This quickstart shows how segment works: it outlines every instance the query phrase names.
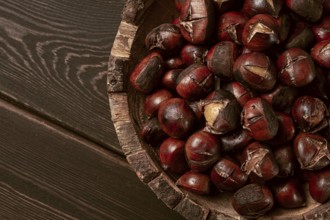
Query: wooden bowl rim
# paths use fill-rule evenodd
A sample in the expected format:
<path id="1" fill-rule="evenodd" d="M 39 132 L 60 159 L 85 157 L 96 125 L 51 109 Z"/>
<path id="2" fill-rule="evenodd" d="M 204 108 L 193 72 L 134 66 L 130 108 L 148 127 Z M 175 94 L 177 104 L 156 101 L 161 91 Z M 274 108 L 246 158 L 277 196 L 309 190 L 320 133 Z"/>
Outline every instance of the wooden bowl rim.
<path id="1" fill-rule="evenodd" d="M 128 162 L 142 182 L 148 185 L 149 187 L 156 195 L 160 199 L 170 208 L 176 211 L 184 217 L 188 219 L 245 219 L 237 215 L 230 214 L 204 206 L 198 202 L 198 198 L 177 187 L 172 180 L 152 158 L 147 150 L 141 143 L 129 114 L 128 99 L 128 95 L 125 87 L 124 76 L 129 73 L 127 66 L 130 59 L 131 49 L 138 30 L 138 23 L 143 19 L 143 14 L 152 4 L 156 0 L 127 0 L 122 13 L 122 18 L 111 51 L 108 65 L 107 84 L 111 116 L 122 149 Z M 284 219 L 319 219 L 330 214 L 330 201 L 328 203 L 318 206 L 308 211 L 301 216 L 291 216 Z M 271 220 L 275 218 L 270 216 Z"/>

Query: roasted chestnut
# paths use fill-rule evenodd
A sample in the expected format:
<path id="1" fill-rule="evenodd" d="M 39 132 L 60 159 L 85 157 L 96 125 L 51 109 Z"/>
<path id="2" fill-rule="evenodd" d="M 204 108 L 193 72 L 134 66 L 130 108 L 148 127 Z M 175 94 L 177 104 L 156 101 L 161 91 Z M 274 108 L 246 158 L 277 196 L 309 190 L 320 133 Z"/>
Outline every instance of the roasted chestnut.
<path id="1" fill-rule="evenodd" d="M 323 10 L 323 0 L 315 0 L 311 1 L 307 0 L 299 0 L 301 1 L 293 0 L 286 0 L 286 6 L 294 12 L 299 15 L 312 22 L 316 22 L 317 21 L 321 18 Z"/>
<path id="2" fill-rule="evenodd" d="M 176 184 L 177 185 L 190 191 L 201 195 L 206 195 L 210 194 L 211 188 L 211 184 L 209 176 L 205 174 L 193 172 L 194 171 L 189 171 L 181 176 L 177 181 Z"/>
<path id="3" fill-rule="evenodd" d="M 252 0 L 245 0 L 244 2 L 243 11 L 244 13 L 250 17 L 251 17 L 258 14 L 269 14 L 275 17 L 277 17 L 278 16 L 283 4 L 283 0 L 258 0 L 260 1 Z"/>
<path id="4" fill-rule="evenodd" d="M 181 58 L 185 65 L 189 66 L 190 65 L 195 63 L 204 64 L 206 63 L 206 58 L 208 51 L 206 47 L 205 46 L 189 44 L 186 44 L 182 49 L 180 55 Z"/>
<path id="5" fill-rule="evenodd" d="M 317 41 L 330 40 L 330 17 L 329 16 L 322 18 L 322 19 L 317 25 L 312 26 L 312 30 Z"/>
<path id="6" fill-rule="evenodd" d="M 326 169 L 326 170 L 321 171 L 311 176 L 310 180 L 309 181 L 309 192 L 312 198 L 316 201 L 320 203 L 324 203 L 328 201 L 330 198 L 330 169 Z"/>
<path id="7" fill-rule="evenodd" d="M 179 75 L 182 71 L 184 69 L 173 69 L 168 71 L 166 71 L 161 80 L 161 85 L 163 86 L 170 91 L 174 93 L 176 93 L 177 79 Z"/>
<path id="8" fill-rule="evenodd" d="M 312 58 L 321 66 L 323 67 L 330 68 L 330 40 L 326 40 L 318 42 L 313 48 L 312 47 L 311 54 Z"/>
<path id="9" fill-rule="evenodd" d="M 250 143 L 251 143 L 253 139 L 249 136 L 245 130 L 241 129 L 237 130 L 225 135 L 222 135 L 220 138 L 220 142 L 222 147 L 222 151 L 225 152 L 238 152 L 243 149 Z"/>
<path id="10" fill-rule="evenodd" d="M 291 177 L 295 174 L 296 162 L 295 156 L 294 154 L 293 147 L 289 144 L 287 145 L 285 145 L 278 147 L 275 149 L 273 151 L 275 159 L 279 167 L 279 172 L 277 176 L 277 177 L 282 178 Z"/>
<path id="11" fill-rule="evenodd" d="M 309 49 L 313 42 L 314 38 L 313 32 L 312 31 L 310 27 L 304 22 L 299 22 L 297 23 L 296 23 L 293 29 L 290 34 L 290 36 L 287 40 L 285 46 L 287 49 L 290 48 L 298 48 L 305 49 L 305 50 Z"/>
<path id="12" fill-rule="evenodd" d="M 290 116 L 290 115 L 287 114 L 282 112 L 276 112 L 279 124 L 278 132 L 277 133 L 271 140 L 267 141 L 267 144 L 273 146 L 278 146 L 283 145 L 289 142 L 294 137 L 295 133 L 295 127 L 293 121 Z"/>
<path id="13" fill-rule="evenodd" d="M 223 89 L 233 94 L 240 105 L 242 108 L 245 104 L 245 103 L 254 97 L 254 95 L 252 91 L 240 83 L 236 81 L 235 81 L 228 83 L 223 86 Z"/>
<path id="14" fill-rule="evenodd" d="M 143 140 L 147 143 L 154 147 L 159 145 L 164 140 L 168 137 L 164 131 L 162 130 L 156 117 L 149 119 L 143 123 L 140 131 L 140 135 Z"/>
<path id="15" fill-rule="evenodd" d="M 144 112 L 147 117 L 153 117 L 157 115 L 160 104 L 164 101 L 173 97 L 173 95 L 168 91 L 164 89 L 159 89 L 161 90 L 158 90 L 146 97 L 146 98 L 144 102 Z"/>

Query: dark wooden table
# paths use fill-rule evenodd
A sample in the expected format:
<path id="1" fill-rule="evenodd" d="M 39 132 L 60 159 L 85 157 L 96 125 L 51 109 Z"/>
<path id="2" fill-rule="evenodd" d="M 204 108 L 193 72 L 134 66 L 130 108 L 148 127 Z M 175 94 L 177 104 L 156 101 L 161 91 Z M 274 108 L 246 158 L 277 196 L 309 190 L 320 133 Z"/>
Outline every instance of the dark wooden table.
<path id="1" fill-rule="evenodd" d="M 127 219 L 131 220 L 146 219 L 182 219 L 179 215 L 167 208 L 146 186 L 141 183 L 127 163 L 120 148 L 110 117 L 106 85 L 107 64 L 110 51 L 120 19 L 120 15 L 125 0 L 0 0 L 0 219 Z"/>

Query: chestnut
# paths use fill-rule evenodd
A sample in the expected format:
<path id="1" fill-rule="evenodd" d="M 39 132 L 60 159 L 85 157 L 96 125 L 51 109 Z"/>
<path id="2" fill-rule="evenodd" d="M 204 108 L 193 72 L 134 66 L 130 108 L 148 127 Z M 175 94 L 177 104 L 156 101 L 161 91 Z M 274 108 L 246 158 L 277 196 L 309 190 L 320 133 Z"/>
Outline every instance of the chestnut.
<path id="1" fill-rule="evenodd" d="M 210 38 L 213 33 L 215 22 L 213 2 L 212 0 L 186 0 L 183 5 L 180 12 L 180 26 L 181 32 L 184 38 L 189 42 L 195 44 L 202 44 L 206 42 Z"/>
<path id="2" fill-rule="evenodd" d="M 329 165 L 330 163 L 330 147 L 328 142 L 325 138 L 318 134 L 314 134 L 301 132 L 295 137 L 293 146 L 295 155 L 302 169 L 313 170 L 319 170 Z"/>
<path id="3" fill-rule="evenodd" d="M 238 48 L 236 44 L 230 41 L 223 41 L 215 45 L 209 50 L 207 55 L 206 58 L 207 66 L 211 72 L 215 74 L 218 77 L 223 80 L 232 80 L 233 78 L 233 65 L 238 56 Z"/>
<path id="4" fill-rule="evenodd" d="M 210 92 L 214 89 L 214 74 L 210 72 L 208 68 L 204 65 L 195 63 L 191 65 L 187 68 L 182 71 L 177 78 L 177 83 L 176 90 L 179 95 L 183 98 L 191 100 L 194 100 L 199 99 L 204 97 Z"/>
<path id="5" fill-rule="evenodd" d="M 230 11 L 230 12 L 225 13 L 220 16 L 218 21 L 217 36 L 218 40 L 221 41 L 232 41 L 240 45 L 242 44 L 242 40 L 241 38 L 243 29 L 245 24 L 248 20 L 241 12 L 234 11 Z"/>
<path id="6" fill-rule="evenodd" d="M 277 118 L 278 118 L 279 126 L 277 134 L 271 139 L 267 141 L 266 141 L 268 145 L 274 146 L 278 146 L 283 145 L 287 143 L 291 140 L 292 140 L 295 134 L 295 127 L 292 118 L 288 114 L 281 112 L 276 112 Z"/>
<path id="7" fill-rule="evenodd" d="M 274 65 L 268 56 L 263 53 L 258 52 L 249 53 L 243 54 L 237 58 L 234 64 L 233 68 L 233 72 L 235 79 L 252 90 L 261 91 L 269 91 L 275 86 L 277 78 L 277 73 Z"/>
<path id="8" fill-rule="evenodd" d="M 160 145 L 159 152 L 159 156 L 161 163 L 162 166 L 165 171 L 168 171 L 175 174 L 181 175 L 188 171 L 189 167 L 185 159 L 185 152 L 184 147 L 186 142 L 182 140 L 169 137 Z"/>
<path id="9" fill-rule="evenodd" d="M 330 169 L 326 169 L 326 170 L 321 171 L 311 176 L 310 180 L 309 181 L 309 192 L 312 198 L 316 201 L 320 203 L 324 203 L 328 201 L 330 198 Z"/>
<path id="10" fill-rule="evenodd" d="M 330 40 L 319 41 L 316 45 L 315 44 L 311 51 L 311 55 L 315 62 L 321 66 L 326 68 L 330 68 Z"/>
<path id="11" fill-rule="evenodd" d="M 246 103 L 243 108 L 241 115 L 241 122 L 245 131 L 254 139 L 260 141 L 266 141 L 272 139 L 277 133 L 279 128 L 279 124 L 277 116 L 274 111 L 272 107 L 264 100 L 260 98 L 253 98 Z"/>
<path id="12" fill-rule="evenodd" d="M 243 152 L 241 160 L 241 170 L 243 171 L 252 178 L 256 179 L 260 179 L 265 181 L 274 178 L 279 172 L 279 167 L 272 152 L 267 146 L 261 143 L 257 142 L 253 142 L 247 146 Z"/>
<path id="13" fill-rule="evenodd" d="M 296 23 L 292 30 L 290 34 L 290 36 L 287 40 L 285 46 L 287 49 L 292 48 L 298 48 L 305 49 L 305 50 L 309 49 L 312 44 L 314 40 L 314 36 L 312 31 L 310 27 L 304 22 L 299 22 L 297 23 Z"/>
<path id="14" fill-rule="evenodd" d="M 278 17 L 280 11 L 281 11 L 283 4 L 283 0 L 261 0 L 257 1 L 253 0 L 245 0 L 244 2 L 243 11 L 244 13 L 250 17 L 251 17 L 258 14 L 269 14 L 275 17 Z"/>
<path id="15" fill-rule="evenodd" d="M 234 191 L 240 188 L 247 182 L 248 178 L 248 177 L 245 173 L 241 171 L 240 167 L 237 164 L 230 160 L 225 158 L 221 158 L 213 167 L 211 171 L 210 176 L 211 181 L 217 188 L 220 191 L 226 190 L 227 191 Z"/>
<path id="16" fill-rule="evenodd" d="M 228 83 L 223 86 L 223 89 L 233 94 L 240 105 L 242 108 L 245 104 L 245 103 L 254 97 L 254 95 L 252 91 L 240 83 L 236 81 L 235 81 Z"/>
<path id="17" fill-rule="evenodd" d="M 274 204 L 274 200 L 273 195 L 271 191 L 267 186 L 253 183 L 248 185 L 244 186 L 234 193 L 232 200 L 232 205 L 235 211 L 242 216 L 246 218 L 256 218 L 260 217 L 265 214 L 273 208 Z"/>
<path id="18" fill-rule="evenodd" d="M 318 21 L 321 18 L 323 10 L 323 0 L 312 0 L 314 1 L 306 0 L 298 0 L 300 1 L 294 0 L 286 0 L 286 6 L 291 10 L 297 14 L 303 17 L 309 21 L 314 22 Z"/>
<path id="19" fill-rule="evenodd" d="M 248 20 L 243 29 L 242 36 L 242 41 L 245 46 L 250 49 L 254 51 L 263 51 L 268 49 L 275 44 L 279 44 L 279 28 L 277 22 L 271 15 L 265 14 L 258 14 Z"/>
<path id="20" fill-rule="evenodd" d="M 279 183 L 274 184 L 274 193 L 276 201 L 281 207 L 290 209 L 294 208 L 303 207 L 307 204 L 305 204 L 305 199 L 302 190 L 301 185 L 298 180 L 299 179 L 293 178 L 291 178 L 291 179 L 279 182 Z"/>
<path id="21" fill-rule="evenodd" d="M 180 186 L 181 187 L 194 193 L 202 195 L 206 195 L 210 194 L 211 188 L 211 184 L 209 176 L 205 174 L 193 172 L 194 171 L 189 171 L 184 174 L 176 181 L 176 185 Z"/>
<path id="22" fill-rule="evenodd" d="M 189 44 L 186 44 L 182 49 L 180 55 L 181 58 L 185 65 L 189 66 L 190 65 L 195 63 L 204 64 L 206 63 L 206 56 L 208 52 L 208 50 L 205 46 Z"/>
<path id="23" fill-rule="evenodd" d="M 183 70 L 184 69 L 172 69 L 168 71 L 166 71 L 161 80 L 161 85 L 170 91 L 174 93 L 176 93 L 177 79 L 179 75 Z"/>
<path id="24" fill-rule="evenodd" d="M 184 41 L 184 39 L 182 35 L 181 36 L 180 28 L 173 24 L 168 23 L 164 23 L 156 27 L 149 32 L 145 39 L 145 43 L 146 47 L 150 50 L 154 50 L 155 49 L 165 53 L 166 54 L 173 54 L 177 52 L 182 48 Z"/>
<path id="25" fill-rule="evenodd" d="M 245 130 L 241 129 L 240 129 L 238 130 L 237 130 L 225 135 L 222 135 L 220 138 L 220 142 L 222 147 L 222 151 L 225 152 L 238 152 L 243 149 L 250 143 L 251 143 L 253 139 L 249 136 Z"/>
<path id="26" fill-rule="evenodd" d="M 260 97 L 267 101 L 270 105 L 271 104 L 274 109 L 274 110 L 281 111 L 288 110 L 286 109 L 290 108 L 299 94 L 297 88 L 281 85 L 283 84 L 279 84 L 274 87 L 274 89 L 266 93 L 261 94 Z"/>
<path id="27" fill-rule="evenodd" d="M 217 137 L 215 135 L 202 131 L 197 131 L 188 138 L 185 145 L 185 153 L 188 164 L 192 170 L 198 172 L 202 172 L 207 170 L 213 166 L 213 165 L 218 159 L 220 155 L 220 144 Z"/>
<path id="28" fill-rule="evenodd" d="M 168 70 L 175 69 L 181 69 L 185 67 L 184 61 L 179 56 L 177 57 L 172 57 L 166 60 L 165 61 L 165 66 Z"/>
<path id="29" fill-rule="evenodd" d="M 274 156 L 277 163 L 279 167 L 279 172 L 277 176 L 277 177 L 282 178 L 291 177 L 295 174 L 296 162 L 295 156 L 294 154 L 293 147 L 289 144 L 275 148 L 273 151 Z"/>
<path id="30" fill-rule="evenodd" d="M 312 30 L 315 37 L 317 41 L 330 40 L 330 16 L 327 16 L 323 18 L 322 19 L 319 23 L 312 26 Z"/>
<path id="31" fill-rule="evenodd" d="M 149 119 L 143 123 L 141 127 L 140 134 L 141 138 L 148 144 L 149 144 L 154 147 L 159 145 L 164 140 L 168 137 L 164 131 L 162 130 L 156 117 Z"/>
<path id="32" fill-rule="evenodd" d="M 159 107 L 162 102 L 173 97 L 173 95 L 168 91 L 164 89 L 160 89 L 151 94 L 147 96 L 144 102 L 144 112 L 146 116 L 150 118 L 156 116 L 158 112 Z"/>
<path id="33" fill-rule="evenodd" d="M 299 129 L 305 132 L 309 132 L 313 133 L 317 132 L 327 126 L 329 125 L 327 119 L 329 116 L 329 112 L 327 107 L 324 102 L 317 98 L 310 96 L 301 96 L 297 98 L 292 107 L 291 112 L 292 117 L 295 123 Z"/>
<path id="34" fill-rule="evenodd" d="M 152 52 L 140 61 L 132 72 L 130 76 L 130 82 L 134 89 L 142 93 L 146 94 L 151 92 L 158 84 L 163 74 L 163 68 L 164 64 L 163 57 L 157 52 Z"/>
<path id="35" fill-rule="evenodd" d="M 193 111 L 189 106 L 183 99 L 179 98 L 171 98 L 162 102 L 160 105 L 158 113 L 158 119 L 160 126 L 165 133 L 172 137 L 177 138 L 181 138 L 186 136 L 193 131 L 195 122 L 196 122 L 196 117 Z"/>
<path id="36" fill-rule="evenodd" d="M 217 10 L 218 14 L 222 14 L 226 12 L 235 10 L 240 8 L 242 4 L 242 1 L 240 0 L 213 0 L 214 4 L 215 2 L 216 12 Z"/>
<path id="37" fill-rule="evenodd" d="M 315 68 L 314 63 L 309 54 L 303 50 L 299 48 L 290 48 L 282 53 L 278 58 L 277 63 L 278 77 L 282 84 L 289 86 L 296 87 L 301 87 L 306 85 L 312 82 L 316 76 L 316 72 Z"/>

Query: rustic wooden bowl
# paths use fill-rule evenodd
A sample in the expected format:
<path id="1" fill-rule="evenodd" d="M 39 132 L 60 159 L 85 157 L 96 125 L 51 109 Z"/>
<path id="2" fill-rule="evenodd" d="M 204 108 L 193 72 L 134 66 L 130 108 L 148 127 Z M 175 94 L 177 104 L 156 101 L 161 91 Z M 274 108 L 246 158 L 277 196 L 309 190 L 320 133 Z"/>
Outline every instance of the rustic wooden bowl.
<path id="1" fill-rule="evenodd" d="M 153 192 L 170 208 L 178 212 L 187 219 L 244 219 L 235 212 L 231 206 L 231 194 L 227 193 L 222 193 L 218 196 L 204 197 L 193 194 L 181 189 L 176 186 L 173 179 L 164 172 L 160 165 L 154 150 L 139 139 L 138 134 L 141 125 L 145 119 L 143 115 L 143 102 L 144 96 L 134 91 L 128 82 L 129 74 L 140 59 L 148 53 L 144 45 L 144 40 L 147 33 L 154 27 L 162 23 L 170 21 L 176 17 L 177 13 L 171 0 L 128 0 L 122 14 L 122 19 L 111 53 L 109 62 L 108 87 L 109 97 L 112 119 L 123 151 L 127 157 L 128 161 L 135 171 L 142 182 L 148 185 Z M 309 197 L 307 197 L 307 207 L 293 210 L 276 209 L 261 219 L 330 219 L 330 203 L 322 205 L 316 203 Z"/>

